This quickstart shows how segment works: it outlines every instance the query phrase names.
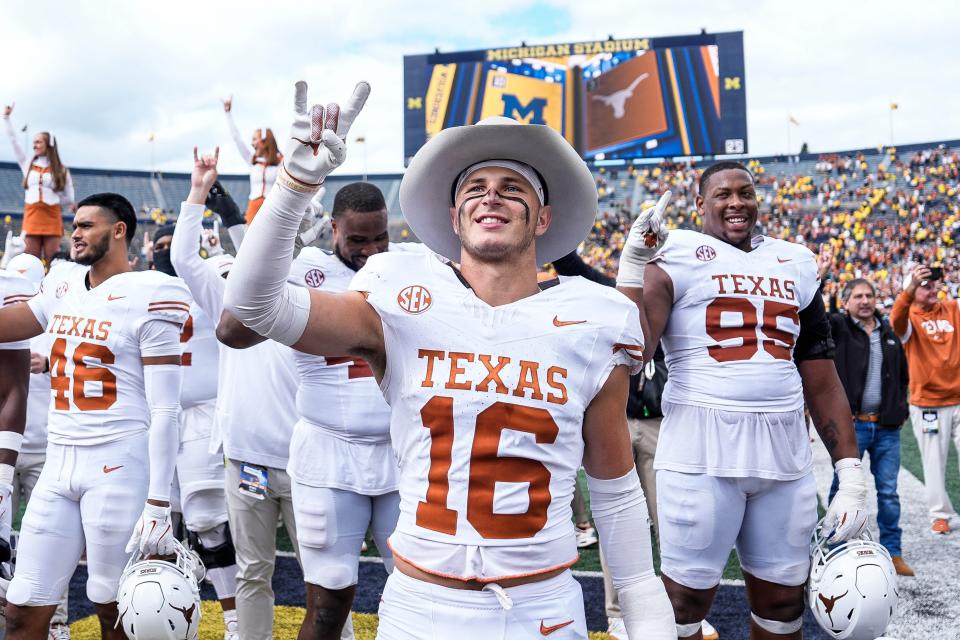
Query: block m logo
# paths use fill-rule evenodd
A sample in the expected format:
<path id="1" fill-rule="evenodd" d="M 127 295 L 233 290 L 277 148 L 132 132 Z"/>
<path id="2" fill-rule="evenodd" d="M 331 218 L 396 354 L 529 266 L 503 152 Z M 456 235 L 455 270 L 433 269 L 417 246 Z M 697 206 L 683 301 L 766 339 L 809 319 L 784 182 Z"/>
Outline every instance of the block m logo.
<path id="1" fill-rule="evenodd" d="M 738 75 L 737 77 L 724 77 L 724 90 L 741 90 L 741 79 Z"/>
<path id="2" fill-rule="evenodd" d="M 526 104 L 521 103 L 519 98 L 515 95 L 511 94 L 504 94 L 500 97 L 503 103 L 503 115 L 527 124 L 537 124 L 542 125 L 546 124 L 544 117 L 544 111 L 548 101 L 544 98 L 533 98 Z"/>

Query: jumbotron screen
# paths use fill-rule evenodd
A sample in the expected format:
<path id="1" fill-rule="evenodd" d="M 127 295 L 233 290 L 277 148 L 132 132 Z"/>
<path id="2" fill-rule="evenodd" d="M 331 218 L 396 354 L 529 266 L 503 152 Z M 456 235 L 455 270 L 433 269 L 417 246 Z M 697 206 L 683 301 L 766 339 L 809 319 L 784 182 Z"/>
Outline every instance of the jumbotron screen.
<path id="1" fill-rule="evenodd" d="M 622 39 L 510 47 L 462 52 L 404 56 L 405 157 L 407 162 L 428 139 L 444 128 L 469 124 L 491 116 L 507 116 L 528 124 L 547 124 L 558 131 L 588 160 L 746 153 L 748 149 L 742 31 L 688 36 Z"/>

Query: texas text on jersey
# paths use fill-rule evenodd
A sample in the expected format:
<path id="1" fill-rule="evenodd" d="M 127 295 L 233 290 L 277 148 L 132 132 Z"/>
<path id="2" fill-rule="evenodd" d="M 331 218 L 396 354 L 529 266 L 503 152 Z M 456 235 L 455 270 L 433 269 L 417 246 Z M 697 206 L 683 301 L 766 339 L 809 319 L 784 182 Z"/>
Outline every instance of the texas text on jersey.
<path id="1" fill-rule="evenodd" d="M 120 273 L 94 289 L 87 289 L 87 269 L 78 265 L 71 269 L 58 270 L 55 279 L 46 278 L 38 295 L 29 302 L 30 307 L 53 341 L 49 359 L 53 394 L 49 427 L 49 441 L 64 444 L 94 444 L 111 441 L 149 428 L 150 414 L 145 396 L 139 332 L 152 320 L 167 321 L 181 326 L 187 321 L 192 297 L 182 281 L 154 271 Z"/>
<path id="2" fill-rule="evenodd" d="M 674 287 L 674 303 L 663 342 L 670 374 L 664 394 L 665 401 L 719 408 L 738 407 L 756 411 L 787 411 L 803 405 L 799 374 L 792 360 L 793 350 L 800 332 L 799 312 L 810 304 L 818 289 L 815 258 L 809 250 L 799 245 L 763 236 L 754 237 L 754 250 L 745 252 L 723 241 L 695 231 L 671 230 L 665 245 L 653 260 L 669 275 Z"/>
<path id="3" fill-rule="evenodd" d="M 578 278 L 566 279 L 534 296 L 493 308 L 476 297 L 454 268 L 431 254 L 387 254 L 373 255 L 349 286 L 363 293 L 382 319 L 388 364 L 380 387 L 392 409 L 391 438 L 401 466 L 401 517 L 390 543 L 394 553 L 418 568 L 438 575 L 489 582 L 571 566 L 577 558 L 571 513 L 572 492 L 583 451 L 582 421 L 585 410 L 617 364 L 640 367 L 642 338 L 637 307 L 616 292 Z"/>
<path id="4" fill-rule="evenodd" d="M 146 431 L 150 424 L 150 412 L 144 392 L 139 332 L 152 320 L 162 320 L 183 326 L 190 311 L 190 293 L 182 281 L 155 271 L 143 271 L 117 274 L 95 289 L 87 289 L 87 268 L 78 265 L 70 269 L 57 270 L 55 279 L 48 278 L 44 281 L 39 294 L 29 302 L 30 307 L 53 341 L 50 353 L 50 370 L 53 399 L 50 409 L 49 440 L 63 444 L 94 444 L 111 441 L 136 432 Z"/>

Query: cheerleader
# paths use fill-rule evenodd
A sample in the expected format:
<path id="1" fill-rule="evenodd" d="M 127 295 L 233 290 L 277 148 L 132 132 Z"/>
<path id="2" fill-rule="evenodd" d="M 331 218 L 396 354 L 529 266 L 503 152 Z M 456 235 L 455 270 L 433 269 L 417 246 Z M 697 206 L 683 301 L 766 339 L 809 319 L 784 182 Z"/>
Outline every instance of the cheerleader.
<path id="1" fill-rule="evenodd" d="M 232 117 L 232 97 L 222 101 L 231 135 L 241 156 L 247 164 L 251 165 L 249 202 L 246 210 L 245 219 L 247 224 L 251 223 L 275 181 L 282 157 L 278 150 L 277 143 L 271 128 L 259 128 L 254 131 L 250 146 L 245 143 Z"/>
<path id="2" fill-rule="evenodd" d="M 12 104 L 4 107 L 3 114 L 4 125 L 16 159 L 24 175 L 22 183 L 25 190 L 25 202 L 22 226 L 25 252 L 47 261 L 60 250 L 63 233 L 62 206 L 66 205 L 72 212 L 76 211 L 73 182 L 70 173 L 60 160 L 56 138 L 48 132 L 37 133 L 33 141 L 33 157 L 29 161 L 19 143 L 10 119 L 13 108 Z"/>

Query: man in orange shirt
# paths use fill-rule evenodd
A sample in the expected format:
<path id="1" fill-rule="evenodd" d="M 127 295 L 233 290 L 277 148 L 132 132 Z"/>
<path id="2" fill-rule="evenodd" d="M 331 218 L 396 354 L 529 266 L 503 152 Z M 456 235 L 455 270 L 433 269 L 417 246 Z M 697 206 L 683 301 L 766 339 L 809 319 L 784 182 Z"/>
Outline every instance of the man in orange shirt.
<path id="1" fill-rule="evenodd" d="M 913 272 L 909 283 L 895 301 L 891 316 L 891 324 L 904 343 L 909 369 L 910 417 L 920 449 L 929 511 L 933 520 L 932 531 L 936 534 L 950 533 L 950 520 L 956 513 L 945 488 L 945 476 L 950 440 L 960 449 L 960 364 L 960 304 L 954 299 L 939 300 L 937 295 L 943 274 L 920 265 Z"/>

